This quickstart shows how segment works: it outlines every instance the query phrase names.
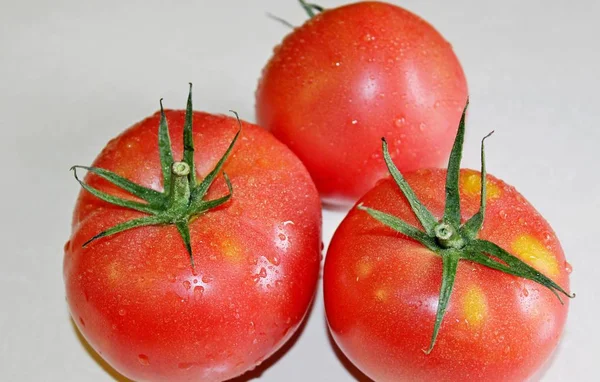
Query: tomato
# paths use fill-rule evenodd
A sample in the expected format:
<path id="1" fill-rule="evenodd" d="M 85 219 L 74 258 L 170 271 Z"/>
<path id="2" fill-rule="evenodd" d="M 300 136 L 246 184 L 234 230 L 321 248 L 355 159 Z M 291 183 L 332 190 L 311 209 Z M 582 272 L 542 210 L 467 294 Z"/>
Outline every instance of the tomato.
<path id="1" fill-rule="evenodd" d="M 527 379 L 547 360 L 558 342 L 566 320 L 568 301 L 561 304 L 557 296 L 568 295 L 570 266 L 550 225 L 515 188 L 494 177 L 487 177 L 486 190 L 481 190 L 481 173 L 473 170 L 458 170 L 457 158 L 452 156 L 450 170 L 422 169 L 405 175 L 405 181 L 416 195 L 416 199 L 404 195 L 393 178 L 382 179 L 358 201 L 358 207 L 350 211 L 334 234 L 326 258 L 324 272 L 324 296 L 328 323 L 335 340 L 346 355 L 367 375 L 377 381 L 514 381 Z M 408 199 L 419 200 L 430 212 L 434 223 L 430 235 L 424 225 L 409 204 Z M 443 247 L 439 233 L 462 224 L 453 234 L 460 232 Z M 484 227 L 475 235 L 467 234 L 462 227 L 480 227 L 481 220 L 473 224 L 472 216 L 484 216 Z M 448 204 L 455 206 L 458 195 L 462 208 L 448 212 Z M 485 195 L 483 213 L 479 214 L 481 193 Z M 448 184 L 452 185 L 448 198 L 452 203 L 444 202 Z"/>
<path id="2" fill-rule="evenodd" d="M 319 272 L 321 223 L 320 200 L 309 175 L 295 155 L 266 131 L 250 123 L 241 123 L 241 132 L 222 168 L 218 164 L 240 128 L 234 118 L 191 111 L 191 100 L 189 106 L 193 127 L 192 140 L 195 152 L 181 144 L 187 112 L 180 110 L 165 111 L 174 159 L 190 153 L 198 182 L 209 178 L 214 167 L 228 174 L 227 179 L 218 172 L 206 195 L 205 201 L 227 197 L 229 181 L 233 196 L 218 206 L 184 220 L 177 218 L 177 226 L 166 224 L 142 226 L 98 238 L 81 247 L 96 235 L 118 224 L 149 215 L 109 203 L 83 189 L 74 209 L 71 238 L 65 246 L 64 271 L 68 305 L 74 322 L 93 348 L 119 372 L 133 380 L 218 381 L 230 379 L 256 366 L 285 343 L 299 326 L 314 295 Z M 94 167 L 109 170 L 140 185 L 159 192 L 163 190 L 162 156 L 158 154 L 157 139 L 161 115 L 156 113 L 131 127 L 107 144 L 94 163 Z M 99 170 L 92 170 L 86 178 L 87 187 L 129 200 L 139 200 L 99 175 Z M 189 225 L 189 249 L 182 233 L 178 229 L 181 222 Z M 178 167 L 182 162 L 174 162 L 173 178 Z M 178 193 L 175 185 L 170 195 Z M 187 182 L 193 178 L 176 178 Z"/>
<path id="3" fill-rule="evenodd" d="M 277 48 L 263 71 L 256 93 L 256 112 L 258 124 L 267 129 L 294 151 L 307 167 L 324 201 L 336 204 L 352 203 L 386 174 L 377 142 L 384 135 L 393 145 L 392 157 L 402 171 L 438 166 L 447 159 L 467 94 L 467 86 L 463 70 L 449 43 L 427 22 L 406 10 L 390 4 L 375 2 L 362 2 L 324 11 L 290 33 Z"/>

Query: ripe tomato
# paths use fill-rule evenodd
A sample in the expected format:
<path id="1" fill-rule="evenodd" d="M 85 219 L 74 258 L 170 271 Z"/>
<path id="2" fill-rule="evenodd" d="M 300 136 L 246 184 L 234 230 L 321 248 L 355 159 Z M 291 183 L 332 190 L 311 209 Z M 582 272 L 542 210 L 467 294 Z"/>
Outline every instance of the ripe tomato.
<path id="1" fill-rule="evenodd" d="M 360 199 L 358 208 L 352 209 L 334 234 L 326 257 L 324 273 L 324 292 L 327 317 L 334 339 L 346 355 L 367 375 L 377 381 L 514 381 L 527 379 L 544 363 L 558 343 L 567 316 L 568 300 L 562 305 L 557 298 L 569 285 L 570 266 L 566 261 L 558 239 L 547 222 L 514 188 L 494 177 L 487 177 L 487 190 L 481 191 L 481 173 L 470 170 L 459 171 L 455 161 L 450 170 L 426 169 L 406 174 L 405 180 L 421 202 L 432 213 L 434 240 L 428 241 L 429 234 L 415 234 L 419 241 L 397 231 L 404 230 L 409 233 L 421 224 L 409 203 L 392 178 L 383 179 Z M 468 243 L 440 247 L 439 226 L 454 226 L 444 202 L 447 176 L 455 181 L 462 208 L 455 216 L 458 224 L 464 223 L 477 213 L 482 192 L 486 196 L 485 223 L 478 235 L 470 236 L 461 231 L 457 238 Z M 408 223 L 404 229 L 392 215 Z M 522 273 L 520 278 L 503 272 Z M 492 267 L 505 268 L 502 272 Z"/>
<path id="2" fill-rule="evenodd" d="M 361 2 L 324 11 L 290 33 L 277 48 L 264 70 L 256 92 L 256 110 L 258 124 L 266 128 L 295 152 L 307 167 L 322 197 L 327 203 L 352 203 L 386 174 L 377 142 L 384 135 L 394 146 L 393 158 L 402 171 L 438 166 L 447 158 L 467 94 L 467 85 L 463 71 L 449 43 L 427 22 L 415 15 L 394 5 L 377 2 Z"/>
<path id="3" fill-rule="evenodd" d="M 240 135 L 222 169 L 230 178 L 218 176 L 208 191 L 206 200 L 220 198 L 227 193 L 229 178 L 234 195 L 226 203 L 189 219 L 189 254 L 178 230 L 174 225 L 143 226 L 95 240 L 83 248 L 82 244 L 110 227 L 148 214 L 111 204 L 85 191 L 80 193 L 74 212 L 71 238 L 65 246 L 64 273 L 68 304 L 74 321 L 89 343 L 117 370 L 133 380 L 218 381 L 230 379 L 254 367 L 280 347 L 299 326 L 314 295 L 319 270 L 321 217 L 318 193 L 306 170 L 294 154 L 267 132 L 253 124 L 242 123 Z M 162 191 L 163 178 L 157 145 L 157 132 L 161 117 L 159 112 L 131 127 L 109 143 L 95 161 L 94 166 L 112 171 L 138 184 L 157 191 Z M 239 127 L 235 119 L 193 111 L 193 143 L 197 149 L 192 154 L 199 181 L 207 178 L 232 141 Z M 185 150 L 182 141 L 186 115 L 184 110 L 165 111 L 169 134 L 173 137 L 172 153 L 175 158 L 181 158 Z M 97 170 L 86 177 L 87 186 L 129 200 L 139 200 L 101 177 Z"/>

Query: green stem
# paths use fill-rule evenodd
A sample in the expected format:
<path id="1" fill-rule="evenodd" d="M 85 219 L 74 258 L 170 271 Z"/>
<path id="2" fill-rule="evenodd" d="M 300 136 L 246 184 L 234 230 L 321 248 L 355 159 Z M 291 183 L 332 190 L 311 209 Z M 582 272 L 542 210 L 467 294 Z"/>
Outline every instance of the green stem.
<path id="1" fill-rule="evenodd" d="M 456 249 L 460 249 L 465 246 L 465 242 L 457 230 L 451 225 L 447 223 L 440 223 L 435 227 L 434 231 L 436 238 L 436 240 L 441 247 L 445 249 L 452 248 Z"/>
<path id="2" fill-rule="evenodd" d="M 188 176 L 190 173 L 190 166 L 182 161 L 173 163 L 171 170 L 173 176 L 170 195 L 170 202 L 172 210 L 178 212 L 186 212 L 189 203 L 191 191 Z"/>

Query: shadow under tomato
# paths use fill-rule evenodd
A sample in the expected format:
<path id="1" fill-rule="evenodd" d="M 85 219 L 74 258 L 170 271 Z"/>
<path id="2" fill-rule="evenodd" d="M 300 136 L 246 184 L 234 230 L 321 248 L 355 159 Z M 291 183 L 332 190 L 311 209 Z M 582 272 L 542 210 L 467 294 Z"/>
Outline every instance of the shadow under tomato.
<path id="1" fill-rule="evenodd" d="M 82 346 L 93 360 L 115 381 L 120 382 L 134 382 L 121 374 L 117 371 L 111 366 L 95 351 L 82 334 L 77 327 L 73 320 L 71 319 L 71 324 L 74 331 L 76 335 Z"/>
<path id="2" fill-rule="evenodd" d="M 296 331 L 283 346 L 272 355 L 255 368 L 245 373 L 238 377 L 228 380 L 228 382 L 246 382 L 260 378 L 263 372 L 275 364 L 295 345 L 305 329 L 309 318 L 314 310 L 314 304 L 316 296 L 309 307 L 306 315 L 302 322 Z"/>
<path id="3" fill-rule="evenodd" d="M 325 319 L 325 323 L 328 339 L 331 346 L 336 356 L 340 362 L 344 367 L 352 376 L 357 382 L 374 382 L 370 378 L 363 373 L 347 358 L 339 347 L 336 343 L 329 329 L 326 318 Z"/>

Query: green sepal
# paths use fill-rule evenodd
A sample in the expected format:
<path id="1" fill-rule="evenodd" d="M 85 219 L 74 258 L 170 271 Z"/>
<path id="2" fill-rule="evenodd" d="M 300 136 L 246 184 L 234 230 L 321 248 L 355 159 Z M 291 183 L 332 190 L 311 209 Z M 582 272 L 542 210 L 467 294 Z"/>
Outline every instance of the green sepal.
<path id="1" fill-rule="evenodd" d="M 194 187 L 197 182 L 196 177 L 196 173 L 194 157 L 194 151 L 195 151 L 192 132 L 193 130 L 193 118 L 192 95 L 192 82 L 189 85 L 189 92 L 186 109 L 184 131 L 184 136 L 183 140 L 184 146 L 183 161 L 187 163 L 190 167 L 190 173 L 188 177 L 191 186 Z"/>
<path id="2" fill-rule="evenodd" d="M 444 216 L 443 220 L 448 223 L 454 226 L 459 226 L 461 221 L 461 215 L 459 185 L 460 168 L 464 141 L 466 112 L 468 108 L 468 99 L 463 111 L 456 136 L 450 156 L 447 169 L 446 185 L 445 186 L 446 202 Z"/>
<path id="3" fill-rule="evenodd" d="M 438 249 L 434 239 L 415 227 L 407 223 L 395 216 L 364 206 L 362 203 L 357 206 L 358 209 L 365 211 L 374 218 L 389 227 L 421 243 L 433 251 L 438 251 Z"/>
<path id="4" fill-rule="evenodd" d="M 198 184 L 195 171 L 193 134 L 192 83 L 190 83 L 183 136 L 184 144 L 183 160 L 179 162 L 174 162 L 166 117 L 161 98 L 160 103 L 160 119 L 158 131 L 158 145 L 164 189 L 162 193 L 136 184 L 122 177 L 107 170 L 93 167 L 72 166 L 75 178 L 84 189 L 100 199 L 112 204 L 146 213 L 151 216 L 134 219 L 117 225 L 99 233 L 84 243 L 84 247 L 97 239 L 142 226 L 172 224 L 176 226 L 181 236 L 188 254 L 192 268 L 194 268 L 194 261 L 191 242 L 189 222 L 199 215 L 221 205 L 230 200 L 233 194 L 233 188 L 229 177 L 223 172 L 228 189 L 228 194 L 217 199 L 206 201 L 202 200 L 210 186 L 222 168 L 241 132 L 242 125 L 238 115 L 234 112 L 240 129 L 236 134 L 225 153 L 210 174 Z M 77 175 L 77 168 L 83 168 L 100 176 L 118 187 L 147 202 L 146 204 L 113 196 L 89 186 L 80 180 Z"/>
<path id="5" fill-rule="evenodd" d="M 80 180 L 77 174 L 77 168 L 82 168 L 82 166 L 73 166 L 71 169 L 77 182 L 87 191 L 98 198 L 111 204 L 131 209 L 150 214 L 154 214 L 157 210 L 156 208 L 148 204 L 141 203 L 134 201 L 114 196 L 101 191 L 96 189 L 92 187 Z"/>
<path id="6" fill-rule="evenodd" d="M 479 211 L 468 220 L 461 228 L 461 233 L 469 239 L 475 239 L 482 228 L 485 215 L 487 198 L 487 175 L 485 161 L 485 140 L 491 136 L 494 132 L 492 131 L 482 139 L 481 144 L 481 182 L 480 205 Z"/>
<path id="7" fill-rule="evenodd" d="M 175 224 L 178 230 L 186 248 L 187 253 L 188 253 L 192 269 L 195 269 L 195 264 L 191 244 L 191 239 L 189 225 L 188 221 L 175 222 Z"/>
<path id="8" fill-rule="evenodd" d="M 223 176 L 228 188 L 228 194 L 222 197 L 217 198 L 212 200 L 204 201 L 198 205 L 197 210 L 193 210 L 193 213 L 200 213 L 207 210 L 215 208 L 225 203 L 232 197 L 233 193 L 233 188 L 231 182 L 229 178 L 225 172 L 223 172 Z"/>
<path id="9" fill-rule="evenodd" d="M 203 199 L 207 192 L 210 186 L 214 181 L 217 175 L 220 173 L 225 162 L 229 156 L 241 132 L 241 123 L 238 117 L 238 123 L 240 123 L 240 128 L 235 135 L 233 139 L 225 153 L 221 158 L 213 169 L 191 192 L 190 204 L 191 210 L 197 210 L 202 203 Z"/>
<path id="10" fill-rule="evenodd" d="M 543 274 L 517 257 L 511 254 L 496 244 L 487 240 L 477 239 L 471 242 L 467 251 L 466 259 L 476 262 L 512 275 L 531 280 L 551 290 L 557 297 L 561 303 L 563 302 L 558 292 L 570 298 L 574 297 L 548 277 Z M 507 265 L 505 265 L 484 254 L 492 255 Z M 477 254 L 482 254 L 489 260 L 485 260 Z"/>
<path id="11" fill-rule="evenodd" d="M 163 194 L 157 191 L 137 184 L 111 171 L 100 168 L 76 165 L 71 168 L 74 169 L 83 169 L 99 176 L 116 186 L 147 202 L 152 206 L 160 206 L 164 204 L 165 199 Z"/>
<path id="12" fill-rule="evenodd" d="M 170 191 L 172 175 L 171 172 L 171 168 L 174 162 L 167 121 L 161 98 L 160 103 L 160 119 L 158 143 L 161 166 L 163 177 L 163 187 L 167 196 Z"/>
<path id="13" fill-rule="evenodd" d="M 110 236 L 123 231 L 144 226 L 157 225 L 166 223 L 161 217 L 155 216 L 147 216 L 140 218 L 131 220 L 121 223 L 106 230 L 101 232 L 85 242 L 82 246 L 85 247 L 90 243 L 95 240 L 104 237 Z"/>
<path id="14" fill-rule="evenodd" d="M 398 186 L 406 198 L 416 216 L 428 235 L 432 235 L 434 228 L 437 224 L 436 220 L 429 210 L 423 205 L 394 163 L 389 153 L 387 141 L 382 137 L 382 147 L 384 160 L 389 171 Z"/>
<path id="15" fill-rule="evenodd" d="M 302 6 L 310 18 L 312 18 L 316 15 L 315 11 L 319 12 L 323 12 L 324 10 L 325 9 L 321 6 L 313 3 L 308 3 L 304 0 L 299 0 L 300 5 Z"/>
<path id="16" fill-rule="evenodd" d="M 460 258 L 460 252 L 456 250 L 451 249 L 443 252 L 442 257 L 443 268 L 442 279 L 436 316 L 433 333 L 429 347 L 423 351 L 427 354 L 430 354 L 434 347 L 437 339 L 440 327 L 446 312 L 447 307 L 453 288 L 456 276 L 458 265 Z"/>

